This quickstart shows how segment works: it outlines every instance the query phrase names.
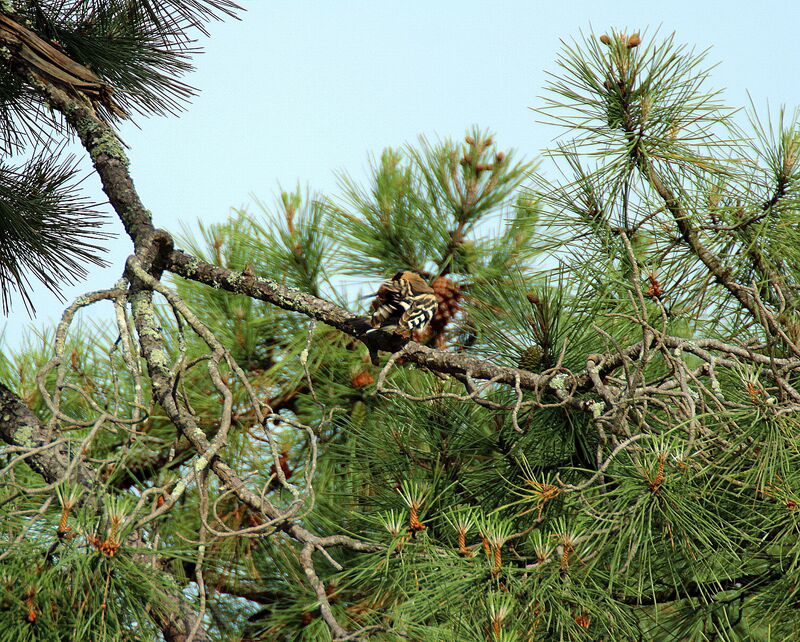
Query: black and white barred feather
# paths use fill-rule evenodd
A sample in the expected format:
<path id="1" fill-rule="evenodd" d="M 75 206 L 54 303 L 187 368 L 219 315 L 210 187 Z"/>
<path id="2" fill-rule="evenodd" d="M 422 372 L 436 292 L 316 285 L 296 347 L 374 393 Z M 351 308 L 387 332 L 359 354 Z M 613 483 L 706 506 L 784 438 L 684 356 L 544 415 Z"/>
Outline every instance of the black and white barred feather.
<path id="1" fill-rule="evenodd" d="M 410 336 L 413 331 L 423 330 L 431 320 L 437 308 L 437 301 L 434 291 L 422 277 L 414 272 L 404 271 L 397 273 L 381 285 L 372 304 L 371 326 L 389 331 L 394 331 Z"/>

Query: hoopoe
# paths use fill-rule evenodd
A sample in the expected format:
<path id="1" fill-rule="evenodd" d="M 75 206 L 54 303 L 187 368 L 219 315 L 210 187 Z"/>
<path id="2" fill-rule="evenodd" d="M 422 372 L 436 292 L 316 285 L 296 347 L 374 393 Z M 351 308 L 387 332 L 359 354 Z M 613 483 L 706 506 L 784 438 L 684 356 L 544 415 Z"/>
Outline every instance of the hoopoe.
<path id="1" fill-rule="evenodd" d="M 374 329 L 378 328 L 410 337 L 413 331 L 422 331 L 432 319 L 437 308 L 437 300 L 433 289 L 419 274 L 409 271 L 400 271 L 381 285 L 372 304 L 371 324 Z"/>

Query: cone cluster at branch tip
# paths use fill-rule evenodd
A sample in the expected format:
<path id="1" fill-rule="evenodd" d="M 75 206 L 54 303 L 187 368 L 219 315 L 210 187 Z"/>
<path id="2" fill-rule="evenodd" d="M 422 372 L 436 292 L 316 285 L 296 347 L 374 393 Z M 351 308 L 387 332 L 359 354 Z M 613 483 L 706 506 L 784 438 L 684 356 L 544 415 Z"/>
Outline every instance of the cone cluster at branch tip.
<path id="1" fill-rule="evenodd" d="M 642 41 L 639 33 L 637 32 L 627 37 L 623 34 L 619 34 L 618 39 L 619 37 L 620 42 L 624 42 L 627 49 L 632 49 L 640 45 Z M 599 38 L 600 41 L 607 46 L 611 46 L 612 40 L 610 36 L 606 34 L 602 34 Z"/>

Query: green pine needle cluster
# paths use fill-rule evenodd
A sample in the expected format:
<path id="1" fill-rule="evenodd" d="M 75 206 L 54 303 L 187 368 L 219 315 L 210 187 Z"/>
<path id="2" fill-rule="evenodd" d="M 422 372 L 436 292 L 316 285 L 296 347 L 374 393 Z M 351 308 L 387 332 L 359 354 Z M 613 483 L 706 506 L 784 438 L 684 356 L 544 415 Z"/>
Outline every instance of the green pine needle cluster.
<path id="1" fill-rule="evenodd" d="M 60 161 L 57 156 L 40 154 L 18 168 L 0 162 L 0 301 L 3 314 L 8 313 L 12 292 L 18 292 L 27 307 L 34 309 L 33 302 L 27 294 L 31 276 L 56 293 L 61 282 L 73 283 L 87 275 L 87 264 L 105 265 L 99 255 L 105 250 L 99 243 L 108 238 L 108 234 L 102 231 L 102 219 L 95 206 L 79 193 L 74 179 L 76 162 L 73 157 Z"/>
<path id="2" fill-rule="evenodd" d="M 236 212 L 228 222 L 184 231 L 182 246 L 204 261 L 278 281 L 367 314 L 366 298 L 386 276 L 410 268 L 424 276 L 440 296 L 436 330 L 416 338 L 430 346 L 523 370 L 540 384 L 524 388 L 428 372 L 398 360 L 373 366 L 365 347 L 350 336 L 294 313 L 183 279 L 170 284 L 233 356 L 272 415 L 260 423 L 244 387 L 224 362 L 217 363 L 231 399 L 211 380 L 216 357 L 164 303 L 158 319 L 177 380 L 174 396 L 210 441 L 218 434 L 222 404 L 231 403 L 233 420 L 222 452 L 227 463 L 278 508 L 299 507 L 297 523 L 317 533 L 349 535 L 378 548 L 370 553 L 334 545 L 313 559 L 325 597 L 338 624 L 376 641 L 724 640 L 793 639 L 798 620 L 800 463 L 797 399 L 798 283 L 800 148 L 797 120 L 783 113 L 765 125 L 753 118 L 749 134 L 707 87 L 703 59 L 670 37 L 617 31 L 566 44 L 540 114 L 567 131 L 546 167 L 520 161 L 485 132 L 471 129 L 462 141 L 427 141 L 382 153 L 364 182 L 342 174 L 339 196 L 283 191 L 273 204 Z M 159 616 L 176 617 L 175 596 L 199 606 L 198 559 L 202 559 L 208 637 L 221 640 L 332 640 L 331 629 L 301 559 L 302 545 L 279 528 L 240 503 L 214 476 L 197 473 L 198 456 L 135 379 L 112 325 L 74 328 L 68 339 L 63 380 L 50 368 L 37 386 L 36 373 L 49 362 L 48 339 L 0 359 L 0 375 L 39 416 L 62 429 L 68 449 L 82 449 L 97 475 L 97 500 L 67 486 L 51 491 L 12 449 L 0 450 L 0 464 L 15 475 L 0 484 L 0 605 L 0 629 L 21 640 L 32 633 L 31 608 L 42 634 L 91 631 L 97 640 L 156 639 Z M 185 489 L 167 514 L 133 528 L 182 483 Z M 55 418 L 44 392 L 58 388 L 63 416 Z M 118 419 L 93 435 L 98 412 Z"/>
<path id="3" fill-rule="evenodd" d="M 102 220 L 80 193 L 77 164 L 63 155 L 63 142 L 72 135 L 67 123 L 56 117 L 43 95 L 20 74 L 16 57 L 24 50 L 30 52 L 30 45 L 4 42 L 0 54 L 0 150 L 30 159 L 21 167 L 3 166 L 0 170 L 1 225 L 0 292 L 3 313 L 7 313 L 16 296 L 31 310 L 30 283 L 35 279 L 57 295 L 61 285 L 82 280 L 86 273 L 85 264 L 102 264 L 103 242 L 109 235 L 98 230 Z M 198 52 L 196 33 L 207 34 L 207 25 L 212 20 L 235 16 L 239 7 L 229 0 L 39 0 L 35 2 L 15 1 L 2 2 L 0 13 L 22 29 L 98 78 L 107 99 L 94 101 L 94 108 L 110 123 L 129 113 L 172 115 L 182 110 L 195 91 L 181 79 L 192 69 L 191 57 Z M 59 75 L 59 63 L 44 59 L 41 64 Z"/>

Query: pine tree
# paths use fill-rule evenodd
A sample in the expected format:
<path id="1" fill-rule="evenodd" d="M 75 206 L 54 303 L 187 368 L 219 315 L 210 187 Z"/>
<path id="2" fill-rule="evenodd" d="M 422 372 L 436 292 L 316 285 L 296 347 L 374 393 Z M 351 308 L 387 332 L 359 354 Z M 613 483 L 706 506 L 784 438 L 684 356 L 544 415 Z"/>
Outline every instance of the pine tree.
<path id="1" fill-rule="evenodd" d="M 753 115 L 746 130 L 707 85 L 703 56 L 658 34 L 612 32 L 565 43 L 539 116 L 564 132 L 547 165 L 533 166 L 477 128 L 460 140 L 426 140 L 382 153 L 364 183 L 343 174 L 338 196 L 295 190 L 219 225 L 197 227 L 180 240 L 157 228 L 136 193 L 113 128 L 127 111 L 172 109 L 185 92 L 175 75 L 185 70 L 186 33 L 235 8 L 226 2 L 104 2 L 2 4 L 4 140 L 25 141 L 30 124 L 78 134 L 134 247 L 121 281 L 69 304 L 57 329 L 0 359 L 0 640 L 449 640 L 453 641 L 790 639 L 797 627 L 798 383 L 798 128 L 783 112 L 765 124 Z M 0 177 L 21 217 L 7 220 L 9 233 L 25 239 L 24 225 L 82 224 L 71 254 L 46 235 L 24 251 L 65 269 L 95 259 L 94 212 L 69 186 L 69 165 L 36 161 Z M 417 271 L 434 289 L 439 305 L 430 326 L 410 339 L 368 329 L 370 293 L 399 269 Z M 25 286 L 22 253 L 9 244 L 4 291 Z M 111 301 L 107 324 L 91 328 L 74 321 L 80 307 Z M 45 103 L 65 121 L 31 120 Z M 40 60 L 59 61 L 58 74 Z"/>

